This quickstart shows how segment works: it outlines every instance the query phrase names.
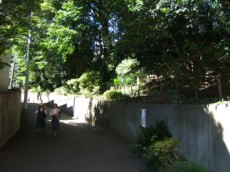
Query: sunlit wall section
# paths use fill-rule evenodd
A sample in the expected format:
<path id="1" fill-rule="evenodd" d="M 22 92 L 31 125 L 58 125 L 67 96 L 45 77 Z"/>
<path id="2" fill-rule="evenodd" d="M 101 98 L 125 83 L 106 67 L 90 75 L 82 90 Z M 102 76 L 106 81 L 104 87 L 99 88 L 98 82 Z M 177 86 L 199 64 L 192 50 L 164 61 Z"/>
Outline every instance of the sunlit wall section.
<path id="1" fill-rule="evenodd" d="M 10 67 L 7 66 L 5 67 L 4 68 L 0 70 L 0 89 L 8 89 L 10 82 L 9 75 Z M 10 55 L 1 55 L 0 57 L 0 61 L 5 62 L 3 63 L 8 63 L 9 65 L 10 61 Z"/>

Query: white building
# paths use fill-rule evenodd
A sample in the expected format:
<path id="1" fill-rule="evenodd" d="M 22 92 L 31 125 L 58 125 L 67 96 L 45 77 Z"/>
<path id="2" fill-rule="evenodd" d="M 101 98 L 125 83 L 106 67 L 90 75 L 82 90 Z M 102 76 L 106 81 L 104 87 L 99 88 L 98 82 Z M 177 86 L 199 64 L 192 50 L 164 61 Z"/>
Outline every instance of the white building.
<path id="1" fill-rule="evenodd" d="M 9 66 L 5 66 L 4 68 L 0 70 L 0 89 L 8 89 L 10 84 L 10 80 L 9 76 L 10 68 Z M 4 62 L 9 64 L 10 62 L 10 55 L 1 55 L 0 58 L 1 60 L 0 61 Z"/>

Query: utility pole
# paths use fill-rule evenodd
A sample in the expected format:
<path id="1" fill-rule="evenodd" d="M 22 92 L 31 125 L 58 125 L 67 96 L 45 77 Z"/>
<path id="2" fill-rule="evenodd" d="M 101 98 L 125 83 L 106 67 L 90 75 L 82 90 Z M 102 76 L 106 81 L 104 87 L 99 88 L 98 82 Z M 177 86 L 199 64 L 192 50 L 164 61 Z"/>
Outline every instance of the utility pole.
<path id="1" fill-rule="evenodd" d="M 15 55 L 13 58 L 13 66 L 10 68 L 12 68 L 11 73 L 10 82 L 9 89 L 12 89 L 13 87 L 13 81 L 15 69 Z"/>
<path id="2" fill-rule="evenodd" d="M 24 109 L 27 109 L 28 95 L 28 91 L 29 75 L 29 56 L 30 52 L 31 36 L 31 28 L 28 33 L 27 41 L 26 54 L 26 74 L 25 83 L 24 98 Z M 31 11 L 30 18 L 31 19 L 33 14 Z"/>

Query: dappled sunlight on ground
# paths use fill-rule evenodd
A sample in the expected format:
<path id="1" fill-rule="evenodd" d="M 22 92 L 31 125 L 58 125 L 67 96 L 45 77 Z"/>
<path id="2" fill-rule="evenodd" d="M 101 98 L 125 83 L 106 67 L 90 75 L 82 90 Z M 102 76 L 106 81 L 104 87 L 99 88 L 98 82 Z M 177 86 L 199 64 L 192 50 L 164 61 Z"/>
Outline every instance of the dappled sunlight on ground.
<path id="1" fill-rule="evenodd" d="M 77 120 L 60 120 L 61 123 L 64 123 L 68 125 L 75 126 L 83 125 L 86 124 Z"/>
<path id="2" fill-rule="evenodd" d="M 62 123 L 73 126 L 79 126 L 87 124 L 83 121 L 76 119 L 72 118 L 74 119 L 60 119 L 60 123 Z M 50 122 L 51 122 L 51 119 L 46 120 Z"/>
<path id="3" fill-rule="evenodd" d="M 73 126 L 79 126 L 84 125 L 86 124 L 85 120 L 79 120 L 81 119 L 74 118 L 67 114 L 63 112 L 62 113 L 60 119 L 60 123 L 62 123 Z M 46 108 L 48 112 L 48 116 L 47 121 L 49 121 L 50 123 L 51 119 L 51 115 L 50 117 L 49 113 L 51 109 L 48 107 L 46 107 Z"/>

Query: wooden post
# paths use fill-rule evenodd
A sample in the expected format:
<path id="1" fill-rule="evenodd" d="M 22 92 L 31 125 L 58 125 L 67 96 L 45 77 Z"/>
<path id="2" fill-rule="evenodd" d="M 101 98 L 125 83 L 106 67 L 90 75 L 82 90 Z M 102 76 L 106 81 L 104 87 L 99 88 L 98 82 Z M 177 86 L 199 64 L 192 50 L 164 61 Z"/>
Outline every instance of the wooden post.
<path id="1" fill-rule="evenodd" d="M 222 95 L 222 90 L 221 81 L 220 74 L 218 74 L 217 77 L 217 81 L 218 89 L 219 97 L 221 100 L 223 96 Z"/>
<path id="2" fill-rule="evenodd" d="M 137 91 L 138 93 L 137 95 L 139 98 L 140 94 L 140 79 L 141 78 L 137 77 Z"/>
<path id="3" fill-rule="evenodd" d="M 163 81 L 161 81 L 160 84 L 160 92 L 163 92 Z"/>

